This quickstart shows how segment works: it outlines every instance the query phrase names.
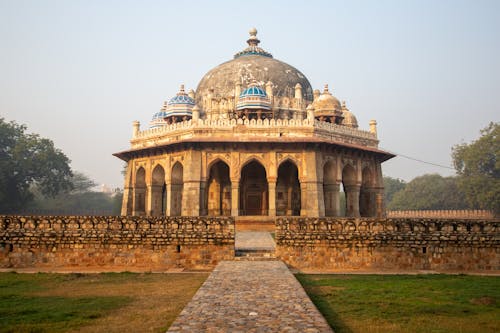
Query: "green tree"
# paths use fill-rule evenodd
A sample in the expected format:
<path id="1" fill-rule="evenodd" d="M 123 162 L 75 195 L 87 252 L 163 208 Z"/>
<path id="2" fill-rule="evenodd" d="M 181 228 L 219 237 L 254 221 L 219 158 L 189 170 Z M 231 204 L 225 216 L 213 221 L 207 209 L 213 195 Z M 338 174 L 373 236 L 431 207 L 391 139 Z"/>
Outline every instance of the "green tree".
<path id="1" fill-rule="evenodd" d="M 72 173 L 69 165 L 70 161 L 61 150 L 55 148 L 51 140 L 43 138 L 36 134 L 26 134 L 26 126 L 11 122 L 7 122 L 0 118 L 0 212 L 5 213 L 15 212 L 32 200 L 33 196 L 31 189 L 34 183 L 45 196 L 53 196 L 61 191 L 69 189 L 71 185 L 70 178 Z"/>
<path id="2" fill-rule="evenodd" d="M 392 200 L 394 195 L 398 192 L 404 189 L 407 183 L 403 180 L 394 178 L 388 176 L 384 176 L 383 179 L 384 186 L 385 200 L 386 205 L 388 206 Z"/>
<path id="3" fill-rule="evenodd" d="M 79 193 L 90 192 L 93 188 L 97 186 L 98 185 L 94 181 L 84 174 L 80 172 L 77 171 L 76 170 L 70 180 L 72 184 L 71 192 L 69 192 L 73 194 L 75 193 Z"/>
<path id="4" fill-rule="evenodd" d="M 428 210 L 451 209 L 465 209 L 470 208 L 465 199 L 465 195 L 459 190 L 457 177 L 443 177 L 437 174 L 428 174 L 415 178 L 406 184 L 405 188 L 394 194 L 392 201 L 386 206 L 391 210 Z"/>
<path id="5" fill-rule="evenodd" d="M 457 145 L 452 148 L 452 155 L 455 168 L 459 176 L 459 187 L 465 194 L 467 201 L 472 205 L 484 209 L 492 210 L 496 215 L 500 214 L 500 123 L 495 123 L 491 122 L 486 128 L 482 129 L 480 138 L 468 144 L 465 143 Z"/>

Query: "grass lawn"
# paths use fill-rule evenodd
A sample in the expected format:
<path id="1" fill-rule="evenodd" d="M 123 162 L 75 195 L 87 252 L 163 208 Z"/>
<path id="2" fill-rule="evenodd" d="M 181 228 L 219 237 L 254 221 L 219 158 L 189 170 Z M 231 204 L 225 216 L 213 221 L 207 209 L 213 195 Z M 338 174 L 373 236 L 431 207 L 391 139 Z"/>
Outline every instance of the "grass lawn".
<path id="1" fill-rule="evenodd" d="M 336 333 L 370 332 L 500 332 L 500 277 L 453 275 L 312 275 L 298 274 L 297 277 L 315 304 L 325 317 Z"/>
<path id="2" fill-rule="evenodd" d="M 0 332 L 165 332 L 173 321 L 204 281 L 208 275 L 195 273 L 163 274 L 110 273 L 98 274 L 31 274 L 0 273 Z"/>

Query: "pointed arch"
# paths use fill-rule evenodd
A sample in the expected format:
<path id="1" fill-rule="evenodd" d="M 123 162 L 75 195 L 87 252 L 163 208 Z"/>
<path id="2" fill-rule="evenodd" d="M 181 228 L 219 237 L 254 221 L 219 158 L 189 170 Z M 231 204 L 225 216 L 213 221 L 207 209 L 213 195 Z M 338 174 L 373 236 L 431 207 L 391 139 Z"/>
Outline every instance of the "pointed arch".
<path id="1" fill-rule="evenodd" d="M 301 205 L 301 192 L 298 174 L 299 174 L 297 165 L 290 159 L 286 159 L 279 165 L 277 174 L 278 176 L 276 186 L 276 215 L 298 216 L 300 215 Z"/>
<path id="2" fill-rule="evenodd" d="M 241 171 L 247 165 L 253 162 L 255 162 L 261 165 L 262 169 L 263 167 L 265 172 L 266 172 L 266 176 L 269 172 L 269 171 L 267 168 L 267 166 L 266 161 L 265 161 L 259 156 L 255 155 L 251 155 L 243 161 L 242 160 L 241 167 Z"/>
<path id="3" fill-rule="evenodd" d="M 172 166 L 171 175 L 171 184 L 170 207 L 170 216 L 182 216 L 182 201 L 184 184 L 183 179 L 183 165 L 178 161 Z"/>
<path id="4" fill-rule="evenodd" d="M 214 216 L 229 216 L 231 213 L 231 185 L 229 167 L 227 163 L 220 159 L 216 159 L 213 164 L 211 163 L 207 173 L 208 174 L 206 204 L 205 208 L 209 215 Z"/>
<path id="5" fill-rule="evenodd" d="M 145 209 L 146 205 L 146 182 L 145 177 L 146 173 L 144 168 L 142 166 L 137 169 L 135 176 L 134 193 L 134 215 L 146 215 Z"/>
<path id="6" fill-rule="evenodd" d="M 161 216 L 165 215 L 166 207 L 166 192 L 165 175 L 165 171 L 163 167 L 158 163 L 154 168 L 152 173 L 151 196 L 152 194 L 151 211 L 151 216 Z"/>
<path id="7" fill-rule="evenodd" d="M 256 159 L 249 160 L 242 166 L 239 190 L 240 206 L 240 215 L 268 215 L 268 192 L 267 173 L 265 167 Z"/>

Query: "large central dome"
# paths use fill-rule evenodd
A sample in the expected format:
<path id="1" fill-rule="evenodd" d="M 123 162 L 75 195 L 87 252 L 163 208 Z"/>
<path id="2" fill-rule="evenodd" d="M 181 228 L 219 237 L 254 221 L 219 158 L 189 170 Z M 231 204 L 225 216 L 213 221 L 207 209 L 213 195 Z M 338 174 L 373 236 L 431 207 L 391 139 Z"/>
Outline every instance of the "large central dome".
<path id="1" fill-rule="evenodd" d="M 273 95 L 277 97 L 282 97 L 293 98 L 297 84 L 300 84 L 304 101 L 313 102 L 313 91 L 310 83 L 303 73 L 297 69 L 281 61 L 274 59 L 271 54 L 265 51 L 258 46 L 259 42 L 256 29 L 250 30 L 250 37 L 247 41 L 248 47 L 234 56 L 234 59 L 221 64 L 208 72 L 201 80 L 198 85 L 196 92 L 196 99 L 199 104 L 204 96 L 208 96 L 224 98 L 231 96 L 235 96 L 237 83 L 244 89 L 254 82 L 263 87 L 270 82 L 272 85 Z"/>

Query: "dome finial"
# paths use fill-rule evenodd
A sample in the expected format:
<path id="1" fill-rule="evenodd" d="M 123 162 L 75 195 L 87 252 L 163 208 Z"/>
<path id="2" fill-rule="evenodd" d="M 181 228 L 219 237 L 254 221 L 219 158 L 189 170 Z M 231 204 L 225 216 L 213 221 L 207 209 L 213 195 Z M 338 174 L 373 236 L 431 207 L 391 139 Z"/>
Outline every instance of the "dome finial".
<path id="1" fill-rule="evenodd" d="M 326 84 L 324 85 L 324 89 L 323 93 L 328 93 L 329 92 L 329 88 L 328 84 Z"/>
<path id="2" fill-rule="evenodd" d="M 260 42 L 256 35 L 257 35 L 257 29 L 252 27 L 249 31 L 250 36 L 247 41 L 248 45 L 248 47 L 242 51 L 239 52 L 234 55 L 234 58 L 237 58 L 241 56 L 248 55 L 256 55 L 268 57 L 272 58 L 272 55 L 264 50 L 258 46 Z"/>
<path id="3" fill-rule="evenodd" d="M 251 28 L 249 31 L 250 36 L 247 42 L 249 46 L 258 46 L 258 45 L 260 42 L 260 40 L 256 37 L 257 33 L 257 29 L 255 28 Z"/>

